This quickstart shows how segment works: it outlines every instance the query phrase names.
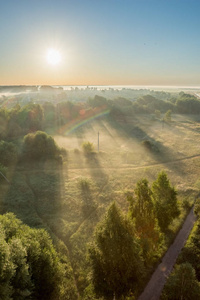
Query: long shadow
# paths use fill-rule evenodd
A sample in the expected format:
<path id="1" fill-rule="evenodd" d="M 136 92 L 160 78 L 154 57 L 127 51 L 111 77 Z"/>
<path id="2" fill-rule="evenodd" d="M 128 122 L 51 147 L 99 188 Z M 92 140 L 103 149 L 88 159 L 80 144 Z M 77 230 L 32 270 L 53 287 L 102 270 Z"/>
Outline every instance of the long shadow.
<path id="1" fill-rule="evenodd" d="M 90 182 L 88 180 L 84 179 L 83 178 L 80 182 L 80 188 L 81 190 L 80 195 L 82 204 L 81 205 L 82 212 L 84 216 L 84 218 L 86 218 L 96 209 L 97 205 L 94 200 L 92 196 L 91 190 L 90 187 Z"/>
<path id="2" fill-rule="evenodd" d="M 178 126 L 188 130 L 192 132 L 199 133 L 200 133 L 200 123 L 199 126 L 196 128 L 191 128 L 191 126 L 189 125 L 187 125 L 187 123 L 191 124 L 191 125 L 195 123 L 191 121 L 180 121 L 175 123 L 177 124 L 175 125 L 179 125 Z M 195 122 L 198 123 L 200 122 Z"/>
<path id="3" fill-rule="evenodd" d="M 19 161 L 16 165 L 10 178 L 10 183 L 7 187 L 6 193 L 1 198 L 1 213 L 12 212 L 26 224 L 32 227 L 41 227 L 44 225 L 40 218 L 40 217 L 45 218 L 46 215 L 56 213 L 61 203 L 63 195 L 62 194 L 64 183 L 64 181 L 61 167 L 50 169 L 42 163 L 31 161 Z"/>
<path id="4" fill-rule="evenodd" d="M 103 180 L 104 182 L 107 178 L 107 175 L 101 165 L 98 157 L 98 153 L 93 152 L 88 154 L 85 157 L 86 161 L 86 165 L 88 166 L 91 176 L 95 182 L 96 181 L 98 184 L 100 179 L 101 182 Z"/>
<path id="5" fill-rule="evenodd" d="M 149 135 L 146 131 L 137 124 L 137 120 L 133 123 L 118 123 L 115 121 L 110 121 L 109 124 L 110 126 L 114 126 L 115 129 L 116 127 L 124 138 L 128 138 L 130 140 L 138 142 L 138 144 L 142 146 L 142 142 L 146 140 L 150 143 L 151 147 L 148 148 L 144 146 L 143 148 L 146 154 L 146 155 L 150 155 L 156 162 L 157 163 L 165 163 L 175 161 L 180 159 L 180 158 L 174 150 L 167 147 L 162 143 L 161 142 L 156 140 L 150 136 Z M 176 173 L 180 173 L 183 174 L 184 172 L 184 166 L 183 164 L 180 160 L 178 163 L 178 170 L 176 165 L 172 164 L 168 165 L 169 168 Z M 165 129 L 167 125 L 168 126 L 169 125 L 165 124 Z"/>

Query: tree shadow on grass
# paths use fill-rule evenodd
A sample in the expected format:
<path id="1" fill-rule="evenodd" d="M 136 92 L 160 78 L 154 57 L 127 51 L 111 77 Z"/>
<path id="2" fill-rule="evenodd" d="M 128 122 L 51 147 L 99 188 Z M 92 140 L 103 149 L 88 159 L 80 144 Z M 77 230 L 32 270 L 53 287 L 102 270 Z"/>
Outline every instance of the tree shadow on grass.
<path id="1" fill-rule="evenodd" d="M 152 137 L 141 127 L 136 123 L 132 123 L 126 124 L 127 123 L 119 124 L 119 122 L 116 126 L 116 122 L 111 121 L 113 122 L 108 123 L 115 128 L 118 127 L 118 129 L 122 136 L 130 141 L 137 142 L 140 146 L 142 152 L 142 147 L 144 152 L 143 157 L 148 156 L 152 157 L 153 161 L 155 162 L 151 164 L 163 164 L 177 161 L 178 163 L 178 167 L 174 164 L 169 164 L 168 167 L 174 172 L 180 174 L 184 174 L 184 166 L 180 159 L 176 151 L 170 148 L 165 146 L 162 142 L 156 140 Z M 146 147 L 143 143 L 145 142 L 143 141 L 148 141 L 150 147 Z"/>
<path id="2" fill-rule="evenodd" d="M 95 152 L 93 152 L 85 155 L 86 161 L 86 165 L 89 169 L 91 176 L 95 182 L 98 178 L 101 178 L 103 181 L 106 177 L 107 179 L 107 175 L 101 165 L 98 156 L 99 154 Z"/>
<path id="3" fill-rule="evenodd" d="M 96 209 L 97 205 L 94 200 L 92 196 L 90 185 L 91 184 L 89 180 L 87 179 L 81 178 L 79 183 L 80 187 L 80 191 L 81 203 L 82 201 L 81 206 L 84 217 L 87 217 Z"/>

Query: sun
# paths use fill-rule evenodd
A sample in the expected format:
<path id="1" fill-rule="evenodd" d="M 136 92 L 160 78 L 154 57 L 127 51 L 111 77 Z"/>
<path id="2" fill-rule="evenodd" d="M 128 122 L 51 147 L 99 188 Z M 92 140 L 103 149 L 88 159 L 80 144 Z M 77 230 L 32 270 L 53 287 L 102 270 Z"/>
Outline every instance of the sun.
<path id="1" fill-rule="evenodd" d="M 60 51 L 56 49 L 51 48 L 47 50 L 46 59 L 49 64 L 54 65 L 58 65 L 61 61 L 61 55 Z"/>

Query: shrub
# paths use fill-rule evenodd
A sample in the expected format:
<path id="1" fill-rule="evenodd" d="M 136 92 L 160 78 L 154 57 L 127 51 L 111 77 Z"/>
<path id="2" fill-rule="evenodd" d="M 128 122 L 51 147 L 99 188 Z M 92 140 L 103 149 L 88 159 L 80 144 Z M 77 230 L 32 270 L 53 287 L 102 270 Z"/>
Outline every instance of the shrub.
<path id="1" fill-rule="evenodd" d="M 85 142 L 82 144 L 82 148 L 85 155 L 92 154 L 90 153 L 94 152 L 94 147 L 93 143 L 92 143 L 88 141 L 89 142 Z"/>
<path id="2" fill-rule="evenodd" d="M 80 178 L 79 183 L 82 190 L 83 191 L 88 191 L 89 189 L 90 183 L 89 179 L 85 178 Z"/>

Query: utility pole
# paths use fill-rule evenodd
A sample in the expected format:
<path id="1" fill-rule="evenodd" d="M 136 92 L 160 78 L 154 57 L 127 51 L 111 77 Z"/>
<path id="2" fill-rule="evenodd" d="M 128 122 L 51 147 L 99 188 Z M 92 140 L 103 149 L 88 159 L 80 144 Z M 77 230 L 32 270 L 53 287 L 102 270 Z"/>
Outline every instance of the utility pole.
<path id="1" fill-rule="evenodd" d="M 98 133 L 98 153 L 99 151 L 99 131 Z"/>

